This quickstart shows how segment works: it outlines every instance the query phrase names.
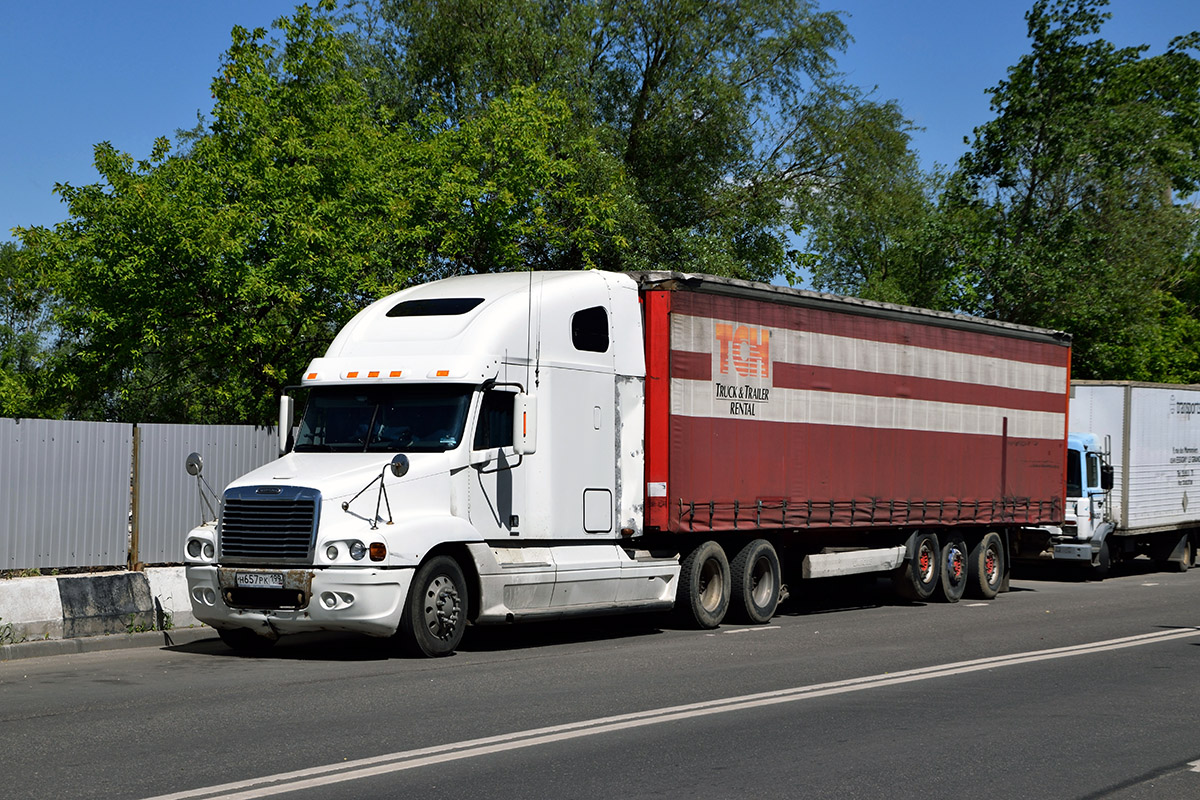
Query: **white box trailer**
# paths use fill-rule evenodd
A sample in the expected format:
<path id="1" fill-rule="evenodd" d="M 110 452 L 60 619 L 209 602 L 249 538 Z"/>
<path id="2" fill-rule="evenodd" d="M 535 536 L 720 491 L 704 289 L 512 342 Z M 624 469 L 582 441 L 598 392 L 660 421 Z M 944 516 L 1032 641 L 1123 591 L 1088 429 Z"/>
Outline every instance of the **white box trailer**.
<path id="1" fill-rule="evenodd" d="M 1063 535 L 1054 552 L 1054 558 L 1089 558 L 1102 574 L 1110 562 L 1146 554 L 1165 568 L 1184 570 L 1192 566 L 1200 516 L 1200 387 L 1126 382 L 1077 381 L 1071 385 L 1067 482 L 1067 517 Z"/>

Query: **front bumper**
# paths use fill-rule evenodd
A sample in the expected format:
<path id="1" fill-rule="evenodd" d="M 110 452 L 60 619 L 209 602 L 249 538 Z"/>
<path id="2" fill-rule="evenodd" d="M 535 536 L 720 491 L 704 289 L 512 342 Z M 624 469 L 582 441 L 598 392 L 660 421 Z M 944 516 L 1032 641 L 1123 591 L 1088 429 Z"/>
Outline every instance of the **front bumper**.
<path id="1" fill-rule="evenodd" d="M 308 569 L 219 568 L 215 566 L 187 566 L 186 571 L 189 597 L 194 615 L 198 620 L 217 628 L 248 628 L 271 638 L 284 634 L 323 630 L 355 632 L 378 637 L 388 637 L 396 632 L 414 572 L 412 568 L 386 569 L 371 568 L 351 569 L 334 568 Z M 232 594 L 232 606 L 228 599 L 237 573 L 282 573 L 286 576 L 286 585 L 297 599 L 281 608 L 262 608 L 244 607 L 243 595 Z"/>

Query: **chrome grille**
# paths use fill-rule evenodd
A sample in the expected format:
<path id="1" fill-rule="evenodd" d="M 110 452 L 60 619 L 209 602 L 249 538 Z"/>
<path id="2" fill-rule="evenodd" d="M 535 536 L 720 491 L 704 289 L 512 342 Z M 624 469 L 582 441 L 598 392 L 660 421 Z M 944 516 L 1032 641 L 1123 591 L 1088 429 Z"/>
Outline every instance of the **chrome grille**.
<path id="1" fill-rule="evenodd" d="M 224 496 L 219 536 L 220 562 L 258 564 L 311 563 L 320 506 L 320 493 L 314 489 L 270 486 L 266 487 L 240 487 L 227 490 Z"/>

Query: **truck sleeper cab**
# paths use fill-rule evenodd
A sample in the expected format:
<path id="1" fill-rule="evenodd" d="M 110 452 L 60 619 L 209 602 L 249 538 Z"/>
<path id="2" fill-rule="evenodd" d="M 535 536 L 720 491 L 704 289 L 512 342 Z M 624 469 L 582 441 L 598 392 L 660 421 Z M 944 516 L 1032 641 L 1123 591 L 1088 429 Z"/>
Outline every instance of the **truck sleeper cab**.
<path id="1" fill-rule="evenodd" d="M 190 593 L 197 616 L 237 647 L 261 646 L 281 634 L 314 629 L 358 631 L 380 637 L 398 633 L 409 649 L 431 656 L 456 648 L 466 622 L 493 623 L 570 614 L 670 608 L 679 571 L 675 553 L 653 555 L 630 544 L 641 531 L 641 407 L 645 372 L 637 285 L 624 276 L 590 273 L 483 275 L 419 286 L 382 299 L 356 316 L 303 375 L 308 397 L 293 447 L 277 461 L 238 479 L 225 491 L 220 523 L 190 533 L 200 557 L 187 557 Z M 390 467 L 401 455 L 404 469 Z"/>

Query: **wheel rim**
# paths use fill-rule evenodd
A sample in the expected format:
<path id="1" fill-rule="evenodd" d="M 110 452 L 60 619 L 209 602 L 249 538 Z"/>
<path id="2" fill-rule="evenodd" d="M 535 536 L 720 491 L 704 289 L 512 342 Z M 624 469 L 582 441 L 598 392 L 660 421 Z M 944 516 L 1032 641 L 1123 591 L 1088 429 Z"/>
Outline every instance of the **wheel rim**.
<path id="1" fill-rule="evenodd" d="M 967 571 L 967 559 L 962 546 L 957 543 L 952 543 L 947 548 L 945 565 L 950 583 L 955 586 L 959 585 L 965 580 Z"/>
<path id="2" fill-rule="evenodd" d="M 764 556 L 755 561 L 750 578 L 750 584 L 751 588 L 750 595 L 753 602 L 758 608 L 766 608 L 770 603 L 775 592 L 772 567 L 770 561 Z"/>
<path id="3" fill-rule="evenodd" d="M 998 555 L 994 547 L 988 547 L 984 560 L 984 570 L 985 578 L 989 585 L 994 584 L 999 570 Z"/>
<path id="4" fill-rule="evenodd" d="M 699 574 L 698 596 L 704 609 L 710 612 L 714 611 L 720 606 L 722 597 L 724 592 L 722 572 L 716 559 L 707 559 L 704 563 Z"/>
<path id="5" fill-rule="evenodd" d="M 427 589 L 424 607 L 424 619 L 426 627 L 435 638 L 444 641 L 452 638 L 459 623 L 461 608 L 460 595 L 453 581 L 448 576 L 440 575 L 431 580 Z"/>
<path id="6" fill-rule="evenodd" d="M 922 542 L 919 549 L 918 556 L 918 565 L 920 581 L 926 584 L 931 583 L 934 575 L 935 561 L 932 547 L 926 542 Z"/>

